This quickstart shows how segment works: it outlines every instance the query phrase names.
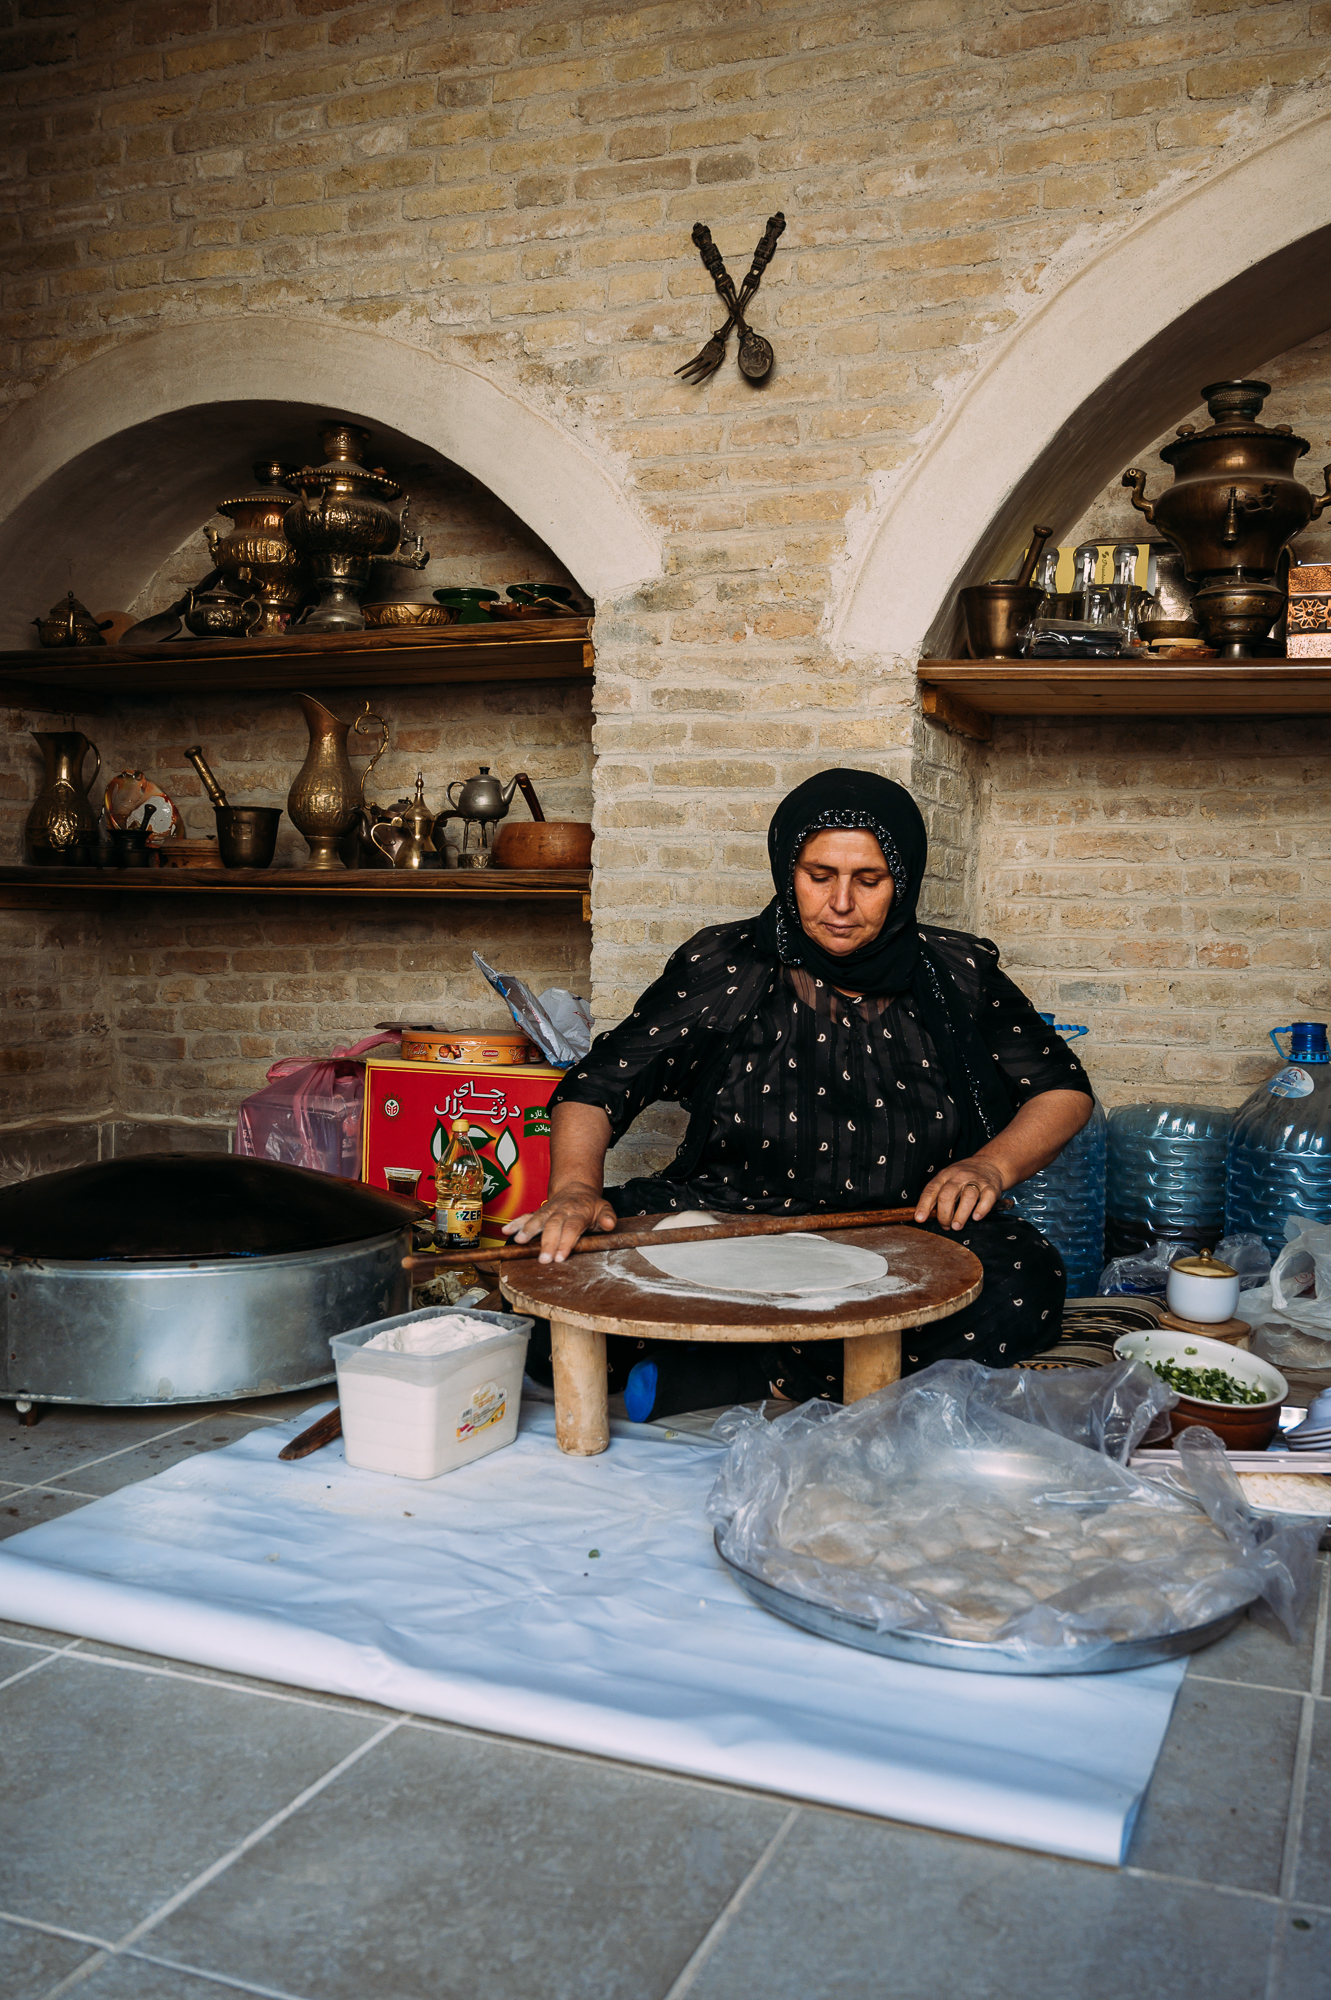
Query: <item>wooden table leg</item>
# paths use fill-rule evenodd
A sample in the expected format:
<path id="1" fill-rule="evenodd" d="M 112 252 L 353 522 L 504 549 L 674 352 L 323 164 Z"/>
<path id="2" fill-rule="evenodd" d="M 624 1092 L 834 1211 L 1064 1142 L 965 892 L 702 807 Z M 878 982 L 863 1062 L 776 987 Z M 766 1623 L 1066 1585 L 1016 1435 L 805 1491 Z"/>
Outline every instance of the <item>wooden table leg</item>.
<path id="1" fill-rule="evenodd" d="M 847 1338 L 844 1343 L 844 1373 L 843 1402 L 848 1405 L 863 1399 L 899 1379 L 901 1374 L 901 1331 L 890 1331 L 879 1334 Z"/>
<path id="2" fill-rule="evenodd" d="M 606 1335 L 550 1317 L 557 1442 L 561 1450 L 568 1454 L 591 1456 L 607 1450 L 609 1441 Z"/>

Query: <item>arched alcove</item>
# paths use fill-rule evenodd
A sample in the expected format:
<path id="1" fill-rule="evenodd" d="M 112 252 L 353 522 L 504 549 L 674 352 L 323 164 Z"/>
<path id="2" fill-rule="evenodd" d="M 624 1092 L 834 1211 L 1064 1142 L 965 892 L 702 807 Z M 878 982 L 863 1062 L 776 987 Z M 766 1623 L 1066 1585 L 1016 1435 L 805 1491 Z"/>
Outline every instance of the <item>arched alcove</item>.
<path id="1" fill-rule="evenodd" d="M 1019 321 L 956 402 L 937 434 L 888 498 L 834 614 L 834 638 L 847 648 L 900 657 L 955 652 L 958 641 L 955 601 L 958 586 L 1008 570 L 1038 517 L 1062 535 L 1111 476 L 1196 401 L 1202 382 L 1242 373 L 1331 325 L 1331 119 L 1324 116 L 1293 129 L 1185 192 L 1087 260 L 1070 280 Z"/>
<path id="2" fill-rule="evenodd" d="M 0 514 L 0 567 L 25 581 L 20 598 L 8 592 L 0 646 L 31 643 L 30 617 L 72 586 L 92 606 L 128 604 L 181 541 L 209 515 L 226 488 L 249 490 L 255 438 L 285 439 L 309 462 L 317 417 L 327 413 L 364 423 L 376 432 L 376 452 L 402 460 L 424 449 L 463 468 L 485 484 L 548 545 L 592 598 L 608 601 L 661 571 L 659 539 L 630 500 L 614 464 L 548 416 L 486 376 L 390 338 L 333 324 L 288 320 L 227 320 L 155 331 L 120 344 L 46 386 L 5 428 L 7 476 Z"/>

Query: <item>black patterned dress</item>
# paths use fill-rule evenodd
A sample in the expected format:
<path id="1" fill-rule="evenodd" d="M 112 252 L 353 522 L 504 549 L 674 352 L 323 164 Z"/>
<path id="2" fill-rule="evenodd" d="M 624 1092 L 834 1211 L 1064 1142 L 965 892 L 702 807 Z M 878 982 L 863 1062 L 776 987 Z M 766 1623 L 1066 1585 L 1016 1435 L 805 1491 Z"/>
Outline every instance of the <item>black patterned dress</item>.
<path id="1" fill-rule="evenodd" d="M 607 1112 L 614 1140 L 655 1100 L 677 1100 L 691 1110 L 689 1128 L 674 1161 L 661 1173 L 605 1190 L 619 1216 L 698 1208 L 752 1214 L 804 1215 L 915 1202 L 928 1180 L 959 1154 L 961 1119 L 937 1054 L 909 996 L 851 1001 L 806 973 L 758 956 L 750 922 L 705 929 L 679 949 L 624 1022 L 596 1039 L 587 1057 L 567 1072 L 552 1101 L 594 1104 Z M 984 1290 L 971 1307 L 903 1336 L 904 1372 L 953 1356 L 1002 1367 L 1053 1343 L 1066 1287 L 1061 1258 L 1035 1228 L 1001 1207 L 957 1234 L 932 1222 L 924 1226 L 969 1246 L 984 1265 Z M 924 927 L 921 933 L 941 956 L 968 1003 L 1015 1110 L 1044 1091 L 1091 1089 L 1081 1064 L 1001 969 L 995 945 L 963 933 Z M 717 1395 L 699 1395 L 700 1404 L 763 1394 L 769 1381 L 795 1400 L 841 1395 L 841 1344 L 702 1347 L 694 1353 L 702 1390 L 710 1363 Z M 616 1377 L 642 1355 L 639 1342 L 612 1343 Z"/>

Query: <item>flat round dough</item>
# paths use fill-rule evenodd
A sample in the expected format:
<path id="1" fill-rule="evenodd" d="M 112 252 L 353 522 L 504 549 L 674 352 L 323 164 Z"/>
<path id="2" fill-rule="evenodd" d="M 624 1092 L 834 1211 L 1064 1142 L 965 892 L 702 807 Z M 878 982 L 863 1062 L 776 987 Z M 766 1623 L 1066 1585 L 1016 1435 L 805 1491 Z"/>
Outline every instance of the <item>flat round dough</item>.
<path id="1" fill-rule="evenodd" d="M 785 1235 L 744 1237 L 639 1250 L 646 1261 L 665 1276 L 704 1291 L 730 1291 L 776 1295 L 821 1294 L 862 1285 L 885 1276 L 888 1266 L 882 1255 L 811 1233 L 793 1232 Z"/>
<path id="2" fill-rule="evenodd" d="M 686 1228 L 718 1226 L 718 1218 L 710 1212 L 702 1211 L 687 1211 L 666 1216 L 655 1224 L 653 1233 Z"/>

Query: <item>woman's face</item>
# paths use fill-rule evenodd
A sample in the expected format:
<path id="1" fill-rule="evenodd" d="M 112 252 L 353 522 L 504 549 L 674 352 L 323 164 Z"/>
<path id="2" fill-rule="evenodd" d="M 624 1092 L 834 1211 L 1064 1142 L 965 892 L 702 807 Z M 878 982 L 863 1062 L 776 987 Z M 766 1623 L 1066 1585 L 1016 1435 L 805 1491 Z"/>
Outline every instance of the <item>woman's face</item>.
<path id="1" fill-rule="evenodd" d="M 878 841 L 867 831 L 819 831 L 804 844 L 794 868 L 793 887 L 803 931 L 829 952 L 840 957 L 870 942 L 883 927 L 893 900 L 894 884 Z"/>

